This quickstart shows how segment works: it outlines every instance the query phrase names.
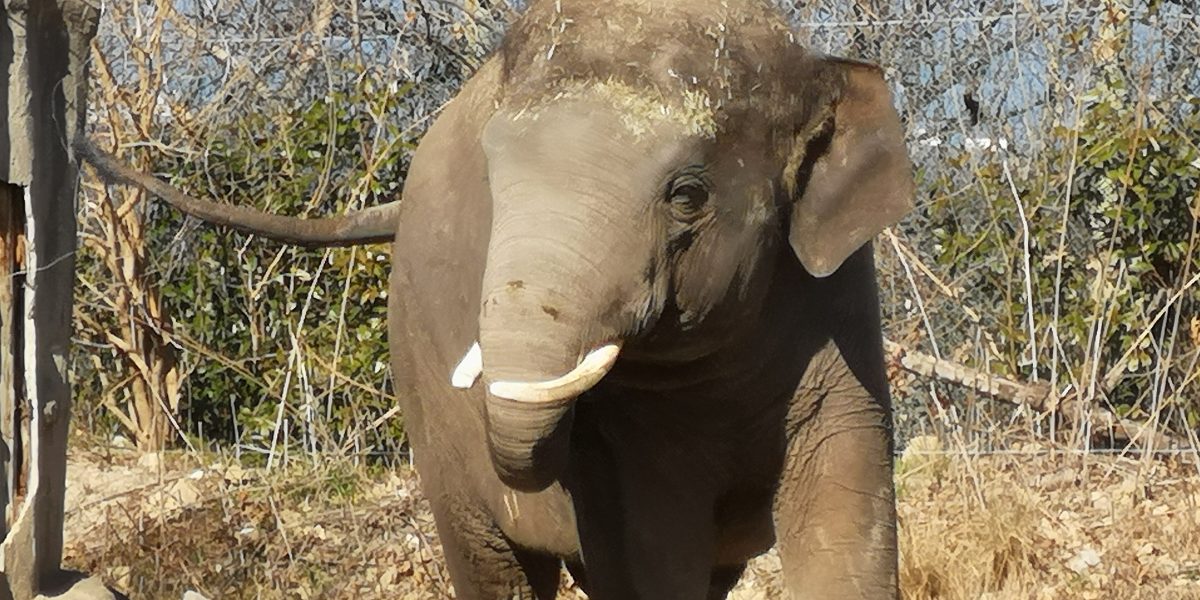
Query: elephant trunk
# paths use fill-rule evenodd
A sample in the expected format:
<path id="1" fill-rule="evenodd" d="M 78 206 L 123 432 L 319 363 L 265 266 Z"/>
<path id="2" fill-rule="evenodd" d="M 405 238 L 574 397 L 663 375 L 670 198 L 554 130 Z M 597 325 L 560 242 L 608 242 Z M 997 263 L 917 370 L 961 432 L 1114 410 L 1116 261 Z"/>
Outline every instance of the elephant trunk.
<path id="1" fill-rule="evenodd" d="M 482 289 L 479 341 L 483 382 L 488 386 L 487 421 L 490 451 L 496 472 L 509 486 L 528 491 L 543 489 L 560 476 L 566 464 L 574 399 L 599 381 L 613 365 L 625 336 L 637 332 L 655 310 L 647 273 L 655 272 L 652 237 L 645 232 L 644 190 L 661 175 L 630 150 L 617 121 L 601 123 L 585 116 L 596 114 L 592 106 L 561 106 L 540 111 L 537 120 L 497 115 L 489 123 L 481 140 L 488 158 L 492 206 L 492 227 Z"/>
<path id="2" fill-rule="evenodd" d="M 558 478 L 566 465 L 574 399 L 598 383 L 616 361 L 623 324 L 618 278 L 602 272 L 605 237 L 594 232 L 576 217 L 543 209 L 526 211 L 500 200 L 497 204 L 484 279 L 479 338 L 483 380 L 488 389 L 486 408 L 490 453 L 497 474 L 508 486 L 527 491 L 541 490 Z M 530 206 L 546 207 L 544 201 Z"/>

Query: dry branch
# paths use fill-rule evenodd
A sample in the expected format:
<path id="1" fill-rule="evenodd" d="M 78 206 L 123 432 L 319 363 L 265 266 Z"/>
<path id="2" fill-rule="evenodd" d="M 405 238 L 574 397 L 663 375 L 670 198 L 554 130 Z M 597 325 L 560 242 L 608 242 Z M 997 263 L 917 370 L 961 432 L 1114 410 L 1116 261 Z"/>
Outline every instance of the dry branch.
<path id="1" fill-rule="evenodd" d="M 895 342 L 884 339 L 884 348 L 889 362 L 913 374 L 958 385 L 995 399 L 1019 406 L 1024 406 L 1043 414 L 1056 413 L 1073 426 L 1085 428 L 1095 434 L 1109 432 L 1116 438 L 1154 449 L 1187 447 L 1185 443 L 1171 434 L 1160 431 L 1156 425 L 1118 416 L 1103 406 L 1086 402 L 1074 391 L 1060 397 L 1046 382 L 1020 382 L 907 348 Z"/>

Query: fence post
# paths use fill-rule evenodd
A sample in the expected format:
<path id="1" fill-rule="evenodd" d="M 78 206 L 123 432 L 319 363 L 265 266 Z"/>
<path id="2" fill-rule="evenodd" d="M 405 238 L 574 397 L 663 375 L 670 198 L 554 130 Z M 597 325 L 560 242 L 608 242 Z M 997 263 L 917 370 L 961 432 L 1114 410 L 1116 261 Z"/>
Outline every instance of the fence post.
<path id="1" fill-rule="evenodd" d="M 67 436 L 72 398 L 66 364 L 71 333 L 76 235 L 76 168 L 67 143 L 83 125 L 86 112 L 86 63 L 99 12 L 84 0 L 4 0 L 0 14 L 0 146 L 0 434 L 0 462 L 5 467 L 0 487 L 4 541 L 0 547 L 0 597 L 21 600 L 65 592 L 71 583 L 61 569 Z M 77 598 L 107 596 L 93 581 L 66 593 Z"/>

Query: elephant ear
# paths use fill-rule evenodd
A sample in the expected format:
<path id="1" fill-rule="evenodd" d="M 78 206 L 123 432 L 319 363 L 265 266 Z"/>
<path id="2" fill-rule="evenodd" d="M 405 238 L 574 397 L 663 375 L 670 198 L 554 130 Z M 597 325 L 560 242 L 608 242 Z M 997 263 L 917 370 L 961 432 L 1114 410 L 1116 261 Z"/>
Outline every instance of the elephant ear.
<path id="1" fill-rule="evenodd" d="M 832 101 L 805 139 L 797 141 L 798 149 L 789 168 L 794 200 L 788 238 L 796 255 L 808 272 L 817 278 L 834 273 L 848 257 L 885 228 L 897 222 L 913 208 L 914 182 L 904 140 L 904 131 L 881 69 L 871 64 L 837 58 L 821 58 L 826 75 L 832 75 Z"/>

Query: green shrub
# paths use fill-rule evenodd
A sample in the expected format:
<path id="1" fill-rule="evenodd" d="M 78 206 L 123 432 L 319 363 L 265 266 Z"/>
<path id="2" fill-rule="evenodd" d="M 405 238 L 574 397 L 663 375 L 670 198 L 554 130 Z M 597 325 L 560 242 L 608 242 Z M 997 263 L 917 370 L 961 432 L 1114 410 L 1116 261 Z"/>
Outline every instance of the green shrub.
<path id="1" fill-rule="evenodd" d="M 1157 401 L 1184 399 L 1183 389 L 1156 388 L 1165 374 L 1176 384 L 1185 381 L 1194 360 L 1176 360 L 1194 355 L 1197 342 L 1186 334 L 1189 316 L 1196 314 L 1198 296 L 1191 279 L 1200 269 L 1200 254 L 1195 247 L 1200 205 L 1200 97 L 1155 99 L 1126 80 L 1123 70 L 1112 68 L 1098 86 L 1077 98 L 1079 119 L 1051 130 L 1044 155 L 1030 159 L 1036 166 L 1023 173 L 1008 162 L 1011 155 L 997 151 L 978 158 L 964 156 L 960 168 L 975 163 L 977 203 L 964 209 L 962 197 L 950 194 L 950 174 L 933 183 L 936 193 L 929 209 L 936 261 L 978 307 L 1000 348 L 991 368 L 1026 379 L 1054 380 L 1087 391 L 1094 384 L 1099 395 L 1123 412 L 1147 413 Z M 1028 271 L 1025 252 L 1025 230 L 1013 191 L 1025 210 L 1029 241 Z M 1200 403 L 1193 399 L 1189 405 L 1158 408 L 1185 408 L 1193 420 Z M 1032 341 L 1028 314 L 1033 313 Z M 1026 293 L 1026 272 L 1032 294 Z"/>
<path id="2" fill-rule="evenodd" d="M 223 229 L 200 224 L 157 202 L 147 207 L 149 255 L 176 338 L 181 341 L 183 369 L 187 376 L 179 424 L 191 436 L 264 448 L 285 439 L 304 448 L 367 450 L 393 448 L 403 442 L 402 415 L 393 415 L 378 428 L 370 425 L 392 406 L 386 343 L 387 278 L 390 247 L 382 245 L 324 251 L 297 249 Z M 397 126 L 410 86 L 390 84 L 366 73 L 348 89 L 332 91 L 318 101 L 292 112 L 241 114 L 218 131 L 195 132 L 197 155 L 155 152 L 154 171 L 195 196 L 248 205 L 279 214 L 318 216 L 384 202 L 398 196 L 414 140 Z M 84 371 L 77 385 L 83 391 L 96 388 L 94 372 Z M 287 423 L 287 431 L 276 433 L 278 423 Z"/>

